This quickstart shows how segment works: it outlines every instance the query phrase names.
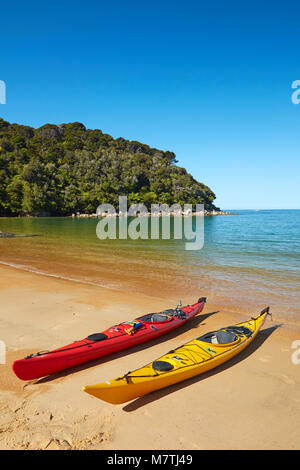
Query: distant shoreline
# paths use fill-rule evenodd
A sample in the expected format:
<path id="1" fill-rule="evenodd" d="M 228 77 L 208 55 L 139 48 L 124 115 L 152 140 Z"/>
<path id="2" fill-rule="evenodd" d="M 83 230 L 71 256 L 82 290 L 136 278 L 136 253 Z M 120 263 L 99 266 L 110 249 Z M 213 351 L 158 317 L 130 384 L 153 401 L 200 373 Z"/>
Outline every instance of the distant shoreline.
<path id="1" fill-rule="evenodd" d="M 24 219 L 33 218 L 45 218 L 49 217 L 70 218 L 92 218 L 115 217 L 120 217 L 124 215 L 118 213 L 112 214 L 103 213 L 100 215 L 96 214 L 89 214 L 73 213 L 72 215 L 66 216 L 39 215 L 31 215 L 12 217 L 0 217 L 0 218 L 26 218 Z M 170 214 L 164 214 L 160 212 L 152 214 L 151 212 L 146 213 L 140 215 L 147 217 L 155 216 L 156 217 L 160 217 L 168 215 L 175 217 L 182 216 L 186 217 L 189 216 L 206 216 L 229 215 L 238 215 L 238 213 L 234 213 L 227 211 L 204 211 L 204 213 L 196 213 L 198 212 L 190 213 L 175 213 L 171 212 Z M 31 235 L 20 235 L 8 232 L 4 232 L 0 230 L 0 238 L 10 238 L 30 236 Z"/>
<path id="2" fill-rule="evenodd" d="M 155 213 L 148 212 L 144 214 L 139 214 L 146 217 L 153 216 L 157 217 L 169 215 L 174 217 L 183 216 L 205 216 L 228 215 L 237 215 L 237 213 L 232 213 L 228 211 L 214 211 L 194 212 L 184 212 L 178 213 L 174 212 L 166 213 L 159 212 Z M 110 217 L 115 217 L 128 216 L 128 214 L 117 213 L 111 214 L 104 213 L 100 214 L 95 213 L 93 214 L 88 214 L 75 213 L 67 217 L 78 218 L 87 218 Z"/>
<path id="3" fill-rule="evenodd" d="M 56 218 L 90 218 L 113 217 L 117 217 L 124 216 L 133 217 L 126 214 L 118 214 L 120 213 L 110 214 L 105 213 L 99 214 L 94 213 L 90 214 L 82 213 L 77 212 L 70 215 L 57 215 L 45 214 L 14 216 L 0 216 L 0 220 L 8 218 L 11 219 L 16 218 L 20 219 L 21 218 L 27 219 L 28 218 Z M 176 217 L 179 216 L 206 216 L 229 215 L 239 215 L 239 212 L 221 211 L 204 211 L 204 213 L 200 212 L 187 212 L 177 213 L 171 212 L 170 214 L 158 212 L 153 214 L 150 212 L 139 215 L 146 216 L 164 216 L 168 215 Z M 12 236 L 14 235 L 7 232 L 0 232 L 0 237 L 8 236 Z"/>

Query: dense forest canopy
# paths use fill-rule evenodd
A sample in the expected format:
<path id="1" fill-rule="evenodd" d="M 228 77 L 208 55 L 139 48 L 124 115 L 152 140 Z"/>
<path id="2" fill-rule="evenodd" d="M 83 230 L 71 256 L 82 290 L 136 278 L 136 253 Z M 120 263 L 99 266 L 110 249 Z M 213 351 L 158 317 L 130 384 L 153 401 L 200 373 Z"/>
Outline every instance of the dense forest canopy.
<path id="1" fill-rule="evenodd" d="M 110 203 L 118 207 L 118 195 L 127 195 L 129 204 L 140 202 L 150 208 L 152 203 L 182 204 L 204 203 L 207 211 L 217 209 L 213 204 L 215 196 L 209 187 L 197 181 L 183 168 L 176 165 L 177 161 L 173 152 L 158 150 L 136 141 L 130 141 L 120 137 L 116 139 L 98 129 L 86 129 L 84 125 L 78 122 L 58 125 L 47 124 L 37 129 L 27 126 L 9 123 L 0 118 L 0 216 L 37 215 L 48 213 L 52 215 L 69 215 L 75 212 L 94 213 L 99 204 Z"/>

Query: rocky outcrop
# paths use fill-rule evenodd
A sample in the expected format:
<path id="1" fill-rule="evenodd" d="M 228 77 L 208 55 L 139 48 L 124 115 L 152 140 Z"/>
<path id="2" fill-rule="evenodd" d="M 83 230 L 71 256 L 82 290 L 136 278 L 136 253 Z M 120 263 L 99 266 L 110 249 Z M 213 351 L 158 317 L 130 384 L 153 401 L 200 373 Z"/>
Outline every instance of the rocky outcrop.
<path id="1" fill-rule="evenodd" d="M 205 216 L 228 215 L 236 215 L 236 213 L 232 213 L 227 211 L 209 211 L 205 210 L 203 213 L 192 212 L 188 209 L 185 213 L 184 211 L 181 213 L 175 212 L 171 212 L 170 215 L 173 216 L 181 216 L 179 215 L 188 216 L 192 215 L 195 216 Z M 71 217 L 74 218 L 78 217 L 81 218 L 86 218 L 109 217 L 116 217 L 124 215 L 126 216 L 129 214 L 122 214 L 114 213 L 110 214 L 104 212 L 100 214 L 95 213 L 91 214 L 82 214 L 78 212 L 77 213 L 73 213 Z M 159 212 L 151 214 L 151 212 L 149 212 L 144 214 L 144 213 L 139 215 L 148 216 L 156 216 L 167 215 L 167 213 L 165 214 L 159 213 Z"/>

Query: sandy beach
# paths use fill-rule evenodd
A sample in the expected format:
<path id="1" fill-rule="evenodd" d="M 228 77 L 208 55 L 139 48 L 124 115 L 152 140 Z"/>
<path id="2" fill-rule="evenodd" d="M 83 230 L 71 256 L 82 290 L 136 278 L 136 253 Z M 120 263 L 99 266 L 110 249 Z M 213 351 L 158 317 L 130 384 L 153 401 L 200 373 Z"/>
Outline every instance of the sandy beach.
<path id="1" fill-rule="evenodd" d="M 268 319 L 263 329 L 250 347 L 228 363 L 208 373 L 140 398 L 124 405 L 113 406 L 91 397 L 81 391 L 81 386 L 111 379 L 140 366 L 189 340 L 214 329 L 244 320 L 254 313 L 258 313 L 265 305 L 257 305 L 257 312 L 241 310 L 238 314 L 214 304 L 214 299 L 209 297 L 203 312 L 188 325 L 160 339 L 34 382 L 23 382 L 16 378 L 11 369 L 11 363 L 16 359 L 37 351 L 55 348 L 139 315 L 175 306 L 178 299 L 129 293 L 31 273 L 0 265 L 0 339 L 6 343 L 6 364 L 0 364 L 0 449 L 219 449 L 300 449 L 300 365 L 292 363 L 292 342 L 300 338 L 300 331 L 278 323 L 275 318 Z M 194 302 L 195 298 L 182 298 L 183 305 Z"/>

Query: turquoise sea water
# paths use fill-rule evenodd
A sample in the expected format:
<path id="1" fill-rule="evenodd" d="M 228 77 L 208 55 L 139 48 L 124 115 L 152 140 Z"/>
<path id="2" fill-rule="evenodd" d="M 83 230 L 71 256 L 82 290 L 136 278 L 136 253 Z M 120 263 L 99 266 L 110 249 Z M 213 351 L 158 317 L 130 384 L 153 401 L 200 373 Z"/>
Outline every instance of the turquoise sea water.
<path id="1" fill-rule="evenodd" d="M 160 297 L 193 299 L 198 295 L 207 295 L 216 303 L 225 304 L 237 311 L 241 308 L 258 310 L 269 304 L 276 315 L 291 322 L 300 323 L 300 210 L 271 210 L 249 211 L 242 210 L 234 215 L 204 217 L 204 246 L 201 250 L 185 251 L 184 240 L 99 240 L 96 235 L 96 226 L 99 219 L 63 218 L 0 218 L 0 230 L 21 234 L 38 236 L 24 238 L 0 239 L 0 262 L 43 273 L 74 279 L 92 284 L 154 295 Z"/>

